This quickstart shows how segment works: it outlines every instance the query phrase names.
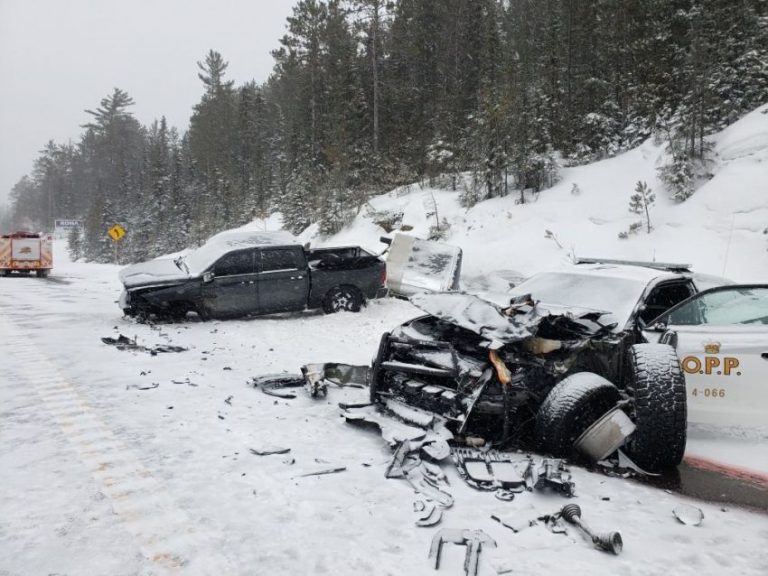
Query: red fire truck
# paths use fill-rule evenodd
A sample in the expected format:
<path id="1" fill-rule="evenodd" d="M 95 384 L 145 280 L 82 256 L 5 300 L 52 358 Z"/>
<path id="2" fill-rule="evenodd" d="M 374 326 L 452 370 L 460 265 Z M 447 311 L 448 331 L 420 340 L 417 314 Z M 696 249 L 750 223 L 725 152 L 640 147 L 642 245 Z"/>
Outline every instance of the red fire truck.
<path id="1" fill-rule="evenodd" d="M 36 233 L 20 231 L 10 234 L 0 235 L 0 276 L 7 276 L 14 272 L 21 274 L 30 274 L 33 270 L 38 277 L 47 277 L 53 265 L 53 252 L 52 235 L 43 233 Z"/>

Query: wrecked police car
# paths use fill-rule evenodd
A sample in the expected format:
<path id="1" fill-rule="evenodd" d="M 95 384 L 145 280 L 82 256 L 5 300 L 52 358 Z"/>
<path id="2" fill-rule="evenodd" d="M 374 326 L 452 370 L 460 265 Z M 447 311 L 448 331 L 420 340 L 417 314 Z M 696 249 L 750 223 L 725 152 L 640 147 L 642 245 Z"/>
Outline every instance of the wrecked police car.
<path id="1" fill-rule="evenodd" d="M 370 377 L 371 401 L 387 408 L 402 402 L 440 415 L 456 436 L 480 436 L 501 445 L 532 447 L 559 456 L 568 456 L 577 448 L 588 453 L 586 445 L 595 421 L 613 420 L 617 437 L 609 453 L 620 447 L 640 466 L 650 471 L 678 465 L 686 446 L 686 387 L 674 347 L 643 341 L 641 329 L 647 321 L 699 290 L 686 268 L 592 263 L 568 271 L 539 274 L 514 288 L 511 302 L 503 308 L 471 295 L 459 293 L 420 294 L 410 300 L 428 314 L 412 320 L 383 335 Z"/>
<path id="2" fill-rule="evenodd" d="M 173 259 L 159 259 L 127 267 L 120 272 L 120 279 L 125 287 L 119 303 L 125 314 L 145 319 L 152 315 L 161 318 L 175 320 L 184 318 L 188 312 L 196 312 L 201 319 L 238 317 L 246 315 L 298 311 L 308 308 L 321 308 L 327 313 L 342 311 L 358 311 L 366 300 L 385 296 L 386 269 L 383 260 L 359 247 L 329 248 L 306 250 L 288 232 L 253 232 L 227 231 L 212 237 L 204 245 L 184 256 Z"/>

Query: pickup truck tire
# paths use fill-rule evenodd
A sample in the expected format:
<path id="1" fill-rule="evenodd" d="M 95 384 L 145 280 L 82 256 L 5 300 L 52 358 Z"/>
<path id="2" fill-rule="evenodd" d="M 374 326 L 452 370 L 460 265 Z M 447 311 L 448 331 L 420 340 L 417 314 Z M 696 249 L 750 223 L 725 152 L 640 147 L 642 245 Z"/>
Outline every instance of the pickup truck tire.
<path id="1" fill-rule="evenodd" d="M 357 288 L 350 286 L 339 286 L 329 290 L 323 301 L 323 309 L 325 313 L 333 313 L 343 311 L 359 312 L 362 304 L 362 296 Z"/>
<path id="2" fill-rule="evenodd" d="M 620 397 L 619 390 L 610 382 L 597 374 L 589 372 L 580 372 L 566 377 L 552 388 L 539 409 L 536 417 L 535 430 L 535 439 L 543 450 L 555 456 L 566 457 L 573 453 L 575 440 L 595 421 L 615 406 Z"/>
<path id="3" fill-rule="evenodd" d="M 632 399 L 633 419 L 637 428 L 626 444 L 625 451 L 638 466 L 649 471 L 655 471 L 676 466 L 682 461 L 686 444 L 687 412 L 685 382 L 675 350 L 671 346 L 660 344 L 637 344 L 630 348 L 628 356 L 628 379 L 625 389 Z"/>

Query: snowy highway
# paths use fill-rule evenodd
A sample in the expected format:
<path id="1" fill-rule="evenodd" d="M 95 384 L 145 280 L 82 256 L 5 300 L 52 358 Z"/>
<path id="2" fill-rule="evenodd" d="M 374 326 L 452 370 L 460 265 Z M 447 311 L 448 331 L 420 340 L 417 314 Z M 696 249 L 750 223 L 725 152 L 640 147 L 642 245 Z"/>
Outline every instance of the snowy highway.
<path id="1" fill-rule="evenodd" d="M 16 277 L 0 279 L 0 338 L 3 354 L 0 396 L 0 575 L 299 574 L 345 574 L 418 575 L 435 573 L 426 555 L 434 533 L 441 527 L 482 529 L 499 544 L 482 552 L 479 574 L 543 574 L 568 568 L 572 574 L 729 574 L 756 575 L 768 572 L 768 515 L 727 505 L 699 501 L 633 481 L 609 477 L 573 467 L 576 499 L 591 526 L 622 532 L 625 552 L 617 557 L 598 552 L 573 528 L 565 535 L 551 533 L 540 523 L 516 534 L 490 518 L 492 514 L 521 521 L 553 513 L 570 501 L 556 494 L 524 493 L 507 503 L 464 485 L 448 462 L 443 464 L 455 502 L 437 528 L 415 527 L 413 504 L 419 497 L 405 481 L 383 478 L 392 453 L 378 434 L 347 425 L 337 403 L 365 401 L 367 390 L 331 388 L 327 398 L 314 400 L 299 392 L 296 399 L 275 399 L 248 385 L 253 375 L 297 370 L 303 363 L 336 361 L 365 365 L 375 353 L 381 333 L 418 313 L 410 304 L 397 300 L 374 301 L 359 314 L 304 313 L 225 322 L 188 322 L 149 327 L 123 318 L 115 302 L 120 292 L 116 266 L 68 262 L 60 249 L 51 278 Z M 107 346 L 100 339 L 123 334 L 144 345 L 172 344 L 188 350 L 154 355 Z M 446 546 L 439 574 L 462 574 L 464 547 Z M 701 508 L 705 519 L 701 526 L 682 525 L 671 511 L 684 502 Z M 290 447 L 289 453 L 260 456 L 250 451 Z M 339 467 L 344 471 L 318 476 L 302 476 Z"/>

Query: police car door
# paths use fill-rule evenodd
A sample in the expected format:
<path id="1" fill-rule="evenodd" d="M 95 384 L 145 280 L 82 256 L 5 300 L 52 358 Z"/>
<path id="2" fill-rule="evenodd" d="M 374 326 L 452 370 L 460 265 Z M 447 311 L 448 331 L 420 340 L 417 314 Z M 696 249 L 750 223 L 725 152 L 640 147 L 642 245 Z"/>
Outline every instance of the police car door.
<path id="1" fill-rule="evenodd" d="M 768 421 L 768 285 L 741 286 L 735 285 L 720 287 L 705 291 L 674 308 L 659 319 L 668 330 L 663 339 L 675 344 L 686 381 L 689 423 L 714 424 L 724 426 L 764 426 Z"/>

